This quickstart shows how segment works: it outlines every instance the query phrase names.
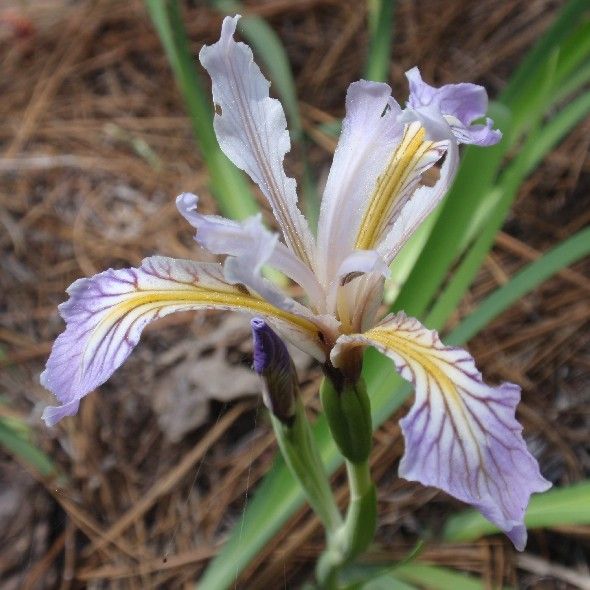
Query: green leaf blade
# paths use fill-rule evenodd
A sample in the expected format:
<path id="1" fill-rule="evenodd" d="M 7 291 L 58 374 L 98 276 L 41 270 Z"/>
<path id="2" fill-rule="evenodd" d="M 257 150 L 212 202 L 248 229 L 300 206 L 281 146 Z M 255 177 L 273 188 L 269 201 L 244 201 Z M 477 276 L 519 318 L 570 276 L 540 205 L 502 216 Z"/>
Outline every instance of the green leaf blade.
<path id="1" fill-rule="evenodd" d="M 585 525 L 590 524 L 590 479 L 568 487 L 555 489 L 532 497 L 525 518 L 525 523 L 528 529 L 541 528 L 548 528 L 560 525 Z M 457 542 L 463 542 L 472 541 L 486 535 L 499 533 L 498 529 L 492 524 L 475 511 L 469 510 L 449 518 L 444 528 L 443 537 L 446 541 Z"/>

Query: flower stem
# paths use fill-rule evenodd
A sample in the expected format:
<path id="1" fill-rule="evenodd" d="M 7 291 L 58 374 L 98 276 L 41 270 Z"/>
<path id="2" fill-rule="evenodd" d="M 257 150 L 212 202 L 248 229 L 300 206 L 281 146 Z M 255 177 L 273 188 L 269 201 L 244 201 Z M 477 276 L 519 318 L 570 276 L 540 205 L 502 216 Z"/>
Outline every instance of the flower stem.
<path id="1" fill-rule="evenodd" d="M 371 479 L 368 461 L 358 463 L 346 462 L 350 493 L 350 499 L 345 521 L 336 534 L 329 537 L 328 547 L 319 559 L 316 569 L 316 575 L 320 588 L 327 590 L 338 590 L 338 576 L 341 569 L 352 561 L 369 546 L 374 536 L 376 525 L 376 489 Z"/>
<path id="2" fill-rule="evenodd" d="M 325 469 L 318 451 L 301 400 L 297 398 L 294 421 L 290 425 L 286 425 L 271 414 L 271 419 L 281 452 L 291 472 L 301 485 L 309 504 L 322 522 L 325 529 L 328 540 L 342 528 L 343 520 L 334 498 Z"/>
<path id="3" fill-rule="evenodd" d="M 347 561 L 352 560 L 367 548 L 374 537 L 376 526 L 376 490 L 371 478 L 369 465 L 368 461 L 358 464 L 350 462 L 346 463 L 350 492 L 350 500 L 343 531 L 345 542 Z"/>

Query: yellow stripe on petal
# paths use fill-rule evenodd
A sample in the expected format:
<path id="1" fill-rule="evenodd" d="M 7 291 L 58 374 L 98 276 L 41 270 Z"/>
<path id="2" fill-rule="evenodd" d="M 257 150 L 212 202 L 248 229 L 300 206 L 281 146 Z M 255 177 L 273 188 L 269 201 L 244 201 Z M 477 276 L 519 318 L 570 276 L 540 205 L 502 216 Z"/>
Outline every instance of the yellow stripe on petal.
<path id="1" fill-rule="evenodd" d="M 441 157 L 443 152 L 441 142 L 427 140 L 424 128 L 418 122 L 413 122 L 406 127 L 402 140 L 392 156 L 383 174 L 378 178 L 375 189 L 366 209 L 360 226 L 355 245 L 357 249 L 369 250 L 375 248 L 379 240 L 383 235 L 387 227 L 391 224 L 394 214 L 409 197 L 420 181 L 421 175 L 435 163 Z"/>
<path id="2" fill-rule="evenodd" d="M 317 326 L 310 321 L 304 318 L 278 308 L 263 300 L 241 292 L 237 288 L 233 291 L 222 291 L 196 287 L 186 290 L 169 290 L 139 291 L 129 298 L 114 306 L 97 327 L 99 331 L 102 324 L 110 324 L 118 318 L 125 315 L 135 309 L 141 309 L 147 311 L 170 307 L 185 307 L 194 305 L 222 309 L 234 309 L 272 317 L 286 321 L 298 326 L 303 330 L 313 333 L 317 332 Z"/>
<path id="3" fill-rule="evenodd" d="M 453 403 L 461 412 L 461 400 L 456 386 L 447 374 L 448 368 L 448 361 L 444 361 L 436 356 L 436 350 L 432 342 L 414 340 L 416 334 L 412 332 L 412 338 L 408 337 L 408 333 L 401 330 L 394 331 L 378 327 L 365 332 L 364 336 L 373 342 L 376 347 L 397 352 L 401 356 L 411 365 L 419 366 L 427 373 L 432 380 L 436 382 L 447 398 L 448 402 Z M 424 330 L 426 334 L 430 335 L 430 331 Z"/>
<path id="4" fill-rule="evenodd" d="M 174 312 L 207 309 L 242 311 L 263 317 L 288 339 L 320 360 L 324 359 L 324 344 L 321 340 L 320 331 L 311 314 L 304 308 L 299 309 L 293 301 L 293 311 L 279 308 L 249 292 L 243 287 L 230 284 L 225 280 L 220 265 L 159 257 L 152 257 L 143 261 L 141 267 L 107 271 L 93 277 L 75 282 L 69 289 L 70 299 L 59 308 L 67 324 L 66 330 L 57 338 L 41 380 L 43 385 L 53 392 L 64 405 L 72 404 L 102 383 L 124 362 L 138 342 L 145 326 L 152 321 Z M 64 412 L 58 409 L 56 413 L 63 417 Z M 54 421 L 53 412 L 47 419 Z"/>

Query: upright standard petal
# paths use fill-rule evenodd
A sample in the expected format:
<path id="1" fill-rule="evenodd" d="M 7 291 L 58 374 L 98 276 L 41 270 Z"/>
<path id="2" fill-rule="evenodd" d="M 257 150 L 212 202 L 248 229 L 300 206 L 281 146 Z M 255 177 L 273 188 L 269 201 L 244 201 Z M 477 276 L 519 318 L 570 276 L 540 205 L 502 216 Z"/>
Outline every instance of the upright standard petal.
<path id="1" fill-rule="evenodd" d="M 483 146 L 488 146 L 498 143 L 502 136 L 501 131 L 493 129 L 493 121 L 487 117 L 486 124 L 473 125 L 472 122 L 485 116 L 488 106 L 488 99 L 486 91 L 482 86 L 469 83 L 451 84 L 436 88 L 429 85 L 423 81 L 418 68 L 415 67 L 406 72 L 410 87 L 410 95 L 408 101 L 409 108 L 413 110 L 423 122 L 442 117 L 446 120 L 458 142 Z"/>
<path id="2" fill-rule="evenodd" d="M 197 231 L 195 239 L 202 247 L 215 254 L 228 255 L 236 258 L 235 262 L 230 263 L 228 270 L 231 274 L 232 267 L 242 273 L 237 280 L 258 291 L 261 285 L 260 271 L 265 263 L 282 272 L 303 288 L 309 297 L 313 306 L 320 309 L 325 298 L 324 292 L 311 269 L 284 245 L 278 241 L 277 236 L 265 228 L 259 215 L 240 222 L 213 215 L 203 215 L 197 211 L 198 197 L 190 193 L 183 193 L 177 197 L 176 203 L 180 213 Z M 272 301 L 263 291 L 261 295 Z M 236 279 L 236 272 L 232 275 Z M 246 272 L 253 276 L 248 277 Z"/>
<path id="3" fill-rule="evenodd" d="M 446 152 L 444 161 L 440 170 L 440 176 L 433 186 L 418 183 L 410 196 L 402 198 L 395 214 L 388 218 L 388 224 L 381 233 L 382 238 L 377 247 L 378 251 L 387 264 L 391 263 L 400 250 L 426 218 L 436 207 L 448 192 L 456 175 L 459 164 L 459 153 L 457 144 L 453 141 L 439 142 L 435 145 L 446 144 Z"/>
<path id="4" fill-rule="evenodd" d="M 518 550 L 522 550 L 526 543 L 526 531 L 523 521 L 530 494 L 547 490 L 552 485 L 541 476 L 537 462 L 528 451 L 521 434 L 522 427 L 515 418 L 515 410 L 520 398 L 519 386 L 507 383 L 494 388 L 485 384 L 470 355 L 462 349 L 445 346 L 434 331 L 429 331 L 416 320 L 400 314 L 388 317 L 378 326 L 361 335 L 341 336 L 332 354 L 335 365 L 343 347 L 372 345 L 393 360 L 400 375 L 413 384 L 416 394 L 412 408 L 401 424 L 406 444 L 406 450 L 399 467 L 399 474 L 406 479 L 437 487 L 461 500 L 471 504 L 508 535 Z"/>
<path id="5" fill-rule="evenodd" d="M 214 127 L 221 149 L 236 166 L 247 173 L 258 185 L 270 204 L 288 246 L 311 268 L 314 258 L 314 241 L 307 222 L 298 209 L 295 179 L 286 176 L 283 166 L 284 155 L 290 150 L 290 141 L 283 109 L 279 101 L 269 97 L 269 84 L 253 60 L 253 55 L 249 46 L 233 39 L 239 16 L 224 18 L 220 40 L 211 46 L 204 46 L 199 55 L 200 61 L 211 77 L 213 97 L 215 108 Z"/>
<path id="6" fill-rule="evenodd" d="M 360 80 L 349 85 L 346 98 L 346 113 L 342 126 L 342 130 L 323 195 L 318 226 L 318 256 L 320 260 L 319 270 L 325 283 L 334 279 L 342 262 L 353 250 L 355 236 L 368 200 L 374 190 L 377 179 L 383 171 L 402 136 L 403 126 L 397 122 L 401 109 L 391 96 L 391 88 L 386 84 Z"/>
<path id="7" fill-rule="evenodd" d="M 201 309 L 216 309 L 242 311 L 262 316 L 287 338 L 320 360 L 324 358 L 323 345 L 318 336 L 318 329 L 311 319 L 282 310 L 251 294 L 244 287 L 227 284 L 219 264 L 202 263 L 161 257 L 152 257 L 144 260 L 140 268 L 110 269 L 91 278 L 78 280 L 68 290 L 70 298 L 58 308 L 67 325 L 66 329 L 56 340 L 45 370 L 41 376 L 41 383 L 56 395 L 63 406 L 46 408 L 43 417 L 48 425 L 53 425 L 64 416 L 75 413 L 80 399 L 107 380 L 126 359 L 137 344 L 143 329 L 149 322 L 173 312 Z"/>
<path id="8" fill-rule="evenodd" d="M 371 196 L 366 205 L 356 238 L 355 247 L 359 249 L 371 249 L 377 247 L 398 217 L 405 206 L 425 179 L 424 175 L 443 157 L 449 145 L 447 140 L 435 141 L 427 136 L 427 132 L 421 124 L 415 121 L 405 127 L 401 142 L 391 156 L 385 169 L 378 179 Z M 439 179 L 435 185 L 442 186 Z M 441 175 L 444 183 L 446 176 Z"/>

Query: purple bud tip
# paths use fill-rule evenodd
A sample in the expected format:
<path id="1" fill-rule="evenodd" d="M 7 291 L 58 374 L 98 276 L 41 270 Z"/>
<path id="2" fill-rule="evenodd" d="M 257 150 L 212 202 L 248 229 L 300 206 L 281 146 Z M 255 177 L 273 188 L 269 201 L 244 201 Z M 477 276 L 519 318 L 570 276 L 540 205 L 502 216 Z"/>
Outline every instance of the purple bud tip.
<path id="1" fill-rule="evenodd" d="M 253 318 L 251 322 L 254 343 L 253 362 L 254 369 L 263 379 L 263 400 L 268 409 L 283 423 L 288 424 L 292 422 L 295 412 L 295 398 L 297 394 L 297 376 L 288 349 L 282 340 L 268 325 L 262 318 Z"/>
<path id="2" fill-rule="evenodd" d="M 253 365 L 255 370 L 258 374 L 262 374 L 270 370 L 288 370 L 290 366 L 290 357 L 287 348 L 281 339 L 262 318 L 253 318 L 251 322 L 254 344 Z"/>

